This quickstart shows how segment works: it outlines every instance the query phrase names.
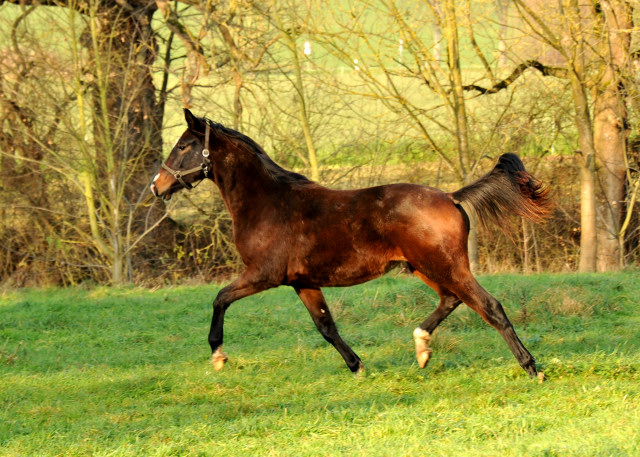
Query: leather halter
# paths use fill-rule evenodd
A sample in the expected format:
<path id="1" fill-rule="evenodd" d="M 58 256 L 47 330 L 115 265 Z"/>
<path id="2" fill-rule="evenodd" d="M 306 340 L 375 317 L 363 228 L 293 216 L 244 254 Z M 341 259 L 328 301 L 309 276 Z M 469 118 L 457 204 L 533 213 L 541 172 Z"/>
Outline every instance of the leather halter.
<path id="1" fill-rule="evenodd" d="M 199 172 L 203 172 L 205 179 L 208 175 L 211 163 L 209 159 L 210 152 L 208 148 L 210 130 L 210 126 L 207 122 L 206 125 L 204 147 L 202 154 L 203 160 L 200 166 L 191 168 L 186 170 L 175 170 L 169 167 L 166 163 L 162 163 L 162 168 L 169 172 L 184 188 L 191 190 L 194 186 L 190 183 L 186 183 L 183 179 L 184 176 Z"/>

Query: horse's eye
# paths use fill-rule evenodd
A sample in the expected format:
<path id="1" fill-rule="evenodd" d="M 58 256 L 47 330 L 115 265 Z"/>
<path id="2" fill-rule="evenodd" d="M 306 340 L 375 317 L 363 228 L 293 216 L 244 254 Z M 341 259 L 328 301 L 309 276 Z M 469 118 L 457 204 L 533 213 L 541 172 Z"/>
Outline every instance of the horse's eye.
<path id="1" fill-rule="evenodd" d="M 178 146 L 177 144 L 177 149 L 180 151 L 182 151 L 187 147 L 183 144 L 179 144 Z"/>

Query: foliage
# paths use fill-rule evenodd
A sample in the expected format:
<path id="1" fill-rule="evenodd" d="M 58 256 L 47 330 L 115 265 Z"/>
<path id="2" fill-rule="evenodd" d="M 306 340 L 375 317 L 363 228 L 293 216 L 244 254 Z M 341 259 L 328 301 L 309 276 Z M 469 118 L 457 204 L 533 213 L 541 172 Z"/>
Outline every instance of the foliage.
<path id="1" fill-rule="evenodd" d="M 640 288 L 637 271 L 614 274 L 514 276 L 510 275 L 483 277 L 480 282 L 504 303 L 520 334 L 548 377 L 542 384 L 525 376 L 498 334 L 465 306 L 455 311 L 436 332 L 433 359 L 423 372 L 414 362 L 412 330 L 433 308 L 437 297 L 416 279 L 392 275 L 362 286 L 327 290 L 328 300 L 343 335 L 363 358 L 369 375 L 358 378 L 349 373 L 338 354 L 320 337 L 292 290 L 283 287 L 237 303 L 228 310 L 225 347 L 231 359 L 223 371 L 215 373 L 209 365 L 206 338 L 211 310 L 209 305 L 219 286 L 179 287 L 153 290 L 96 287 L 6 292 L 0 299 L 0 453 L 4 457 L 31 455 L 194 456 L 278 455 L 283 456 L 354 455 L 381 456 L 412 455 L 424 452 L 426 442 L 432 455 L 576 456 L 637 455 L 640 414 L 639 316 L 637 304 Z"/>
<path id="2" fill-rule="evenodd" d="M 514 72 L 525 58 L 538 54 L 545 64 L 557 64 L 560 56 L 523 34 L 524 22 L 506 2 L 447 2 L 455 11 L 444 11 L 433 3 L 410 0 L 327 2 L 133 2 L 112 9 L 104 0 L 43 2 L 0 0 L 0 282 L 16 286 L 132 282 L 151 286 L 231 274 L 241 267 L 232 246 L 231 222 L 215 192 L 180 193 L 168 206 L 152 199 L 146 186 L 184 128 L 181 107 L 190 105 L 196 113 L 237 128 L 255 139 L 278 163 L 308 175 L 317 174 L 323 184 L 340 189 L 402 181 L 430 185 L 450 191 L 491 169 L 499 153 L 518 152 L 530 170 L 550 185 L 559 205 L 548 225 L 528 228 L 515 220 L 512 240 L 497 231 L 479 233 L 480 271 L 560 271 L 577 269 L 581 236 L 578 138 L 570 85 L 561 78 L 543 76 L 535 67 Z M 627 214 L 619 234 L 627 266 L 637 264 L 640 232 L 637 213 L 637 142 L 630 141 L 627 168 Z M 446 43 L 454 41 L 452 25 L 458 23 L 459 68 L 447 59 Z M 629 89 L 629 127 L 636 131 L 637 92 Z M 504 88 L 482 96 L 475 88 L 499 87 Z M 592 63 L 588 74 L 596 75 L 598 66 Z M 464 115 L 453 108 L 463 101 Z M 453 90 L 463 87 L 464 93 L 453 96 Z M 451 82 L 459 69 L 461 81 Z M 458 160 L 463 150 L 469 159 Z"/>

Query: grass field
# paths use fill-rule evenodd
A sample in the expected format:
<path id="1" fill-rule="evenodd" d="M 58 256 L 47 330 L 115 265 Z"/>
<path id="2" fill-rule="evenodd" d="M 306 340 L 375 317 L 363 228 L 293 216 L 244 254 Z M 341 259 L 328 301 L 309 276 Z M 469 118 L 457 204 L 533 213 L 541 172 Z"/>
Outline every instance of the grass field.
<path id="1" fill-rule="evenodd" d="M 526 377 L 498 334 L 463 306 L 436 331 L 434 357 L 426 369 L 420 371 L 413 359 L 412 329 L 434 308 L 435 296 L 413 278 L 392 275 L 359 287 L 326 291 L 341 332 L 367 365 L 368 375 L 354 378 L 335 351 L 321 338 L 294 292 L 284 287 L 234 304 L 227 313 L 225 349 L 231 358 L 224 370 L 216 374 L 209 364 L 206 337 L 216 286 L 180 287 L 159 290 L 91 288 L 5 292 L 0 298 L 0 456 L 305 456 L 625 456 L 640 455 L 640 276 L 638 272 L 601 275 L 492 276 L 480 281 L 504 303 L 520 335 L 547 375 L 544 384 Z"/>

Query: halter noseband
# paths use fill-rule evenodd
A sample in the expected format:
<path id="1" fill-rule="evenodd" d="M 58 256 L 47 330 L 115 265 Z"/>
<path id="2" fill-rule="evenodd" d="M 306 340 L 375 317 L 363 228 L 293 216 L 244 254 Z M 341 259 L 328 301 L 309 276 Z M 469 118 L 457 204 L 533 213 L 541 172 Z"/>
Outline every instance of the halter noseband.
<path id="1" fill-rule="evenodd" d="M 191 190 L 194 186 L 190 183 L 186 183 L 183 179 L 183 177 L 194 173 L 202 171 L 205 177 L 207 177 L 209 171 L 209 167 L 211 163 L 209 159 L 210 152 L 208 148 L 209 137 L 210 131 L 210 127 L 208 123 L 206 124 L 204 148 L 202 151 L 203 160 L 200 166 L 188 169 L 189 170 L 174 170 L 164 163 L 161 164 L 162 168 L 169 172 L 184 188 Z"/>

